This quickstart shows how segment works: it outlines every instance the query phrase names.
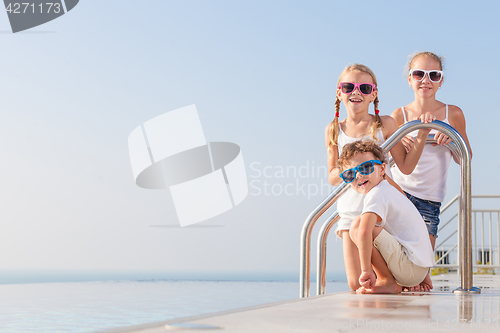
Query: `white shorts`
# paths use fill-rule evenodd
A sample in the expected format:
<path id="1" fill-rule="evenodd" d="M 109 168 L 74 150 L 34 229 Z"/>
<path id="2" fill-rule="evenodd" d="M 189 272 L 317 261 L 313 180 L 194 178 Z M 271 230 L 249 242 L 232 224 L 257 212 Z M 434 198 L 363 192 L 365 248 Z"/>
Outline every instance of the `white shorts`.
<path id="1" fill-rule="evenodd" d="M 336 233 L 341 239 L 342 237 L 342 231 L 345 230 L 349 230 L 351 226 L 352 222 L 357 216 L 361 215 L 361 212 L 341 212 L 343 213 L 339 213 L 340 217 L 339 221 L 337 223 Z"/>

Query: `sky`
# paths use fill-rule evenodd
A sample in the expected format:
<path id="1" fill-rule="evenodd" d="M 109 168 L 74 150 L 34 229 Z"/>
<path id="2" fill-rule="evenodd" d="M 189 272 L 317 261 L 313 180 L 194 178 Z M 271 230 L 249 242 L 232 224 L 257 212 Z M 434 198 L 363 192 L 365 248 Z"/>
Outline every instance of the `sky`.
<path id="1" fill-rule="evenodd" d="M 498 62 L 499 3 L 488 1 L 358 1 L 354 2 L 277 0 L 178 0 L 108 1 L 82 0 L 72 11 L 51 22 L 13 35 L 6 13 L 0 13 L 0 175 L 0 270 L 146 270 L 224 274 L 228 272 L 290 272 L 299 275 L 299 244 L 301 228 L 308 215 L 333 188 L 327 184 L 324 128 L 334 117 L 335 86 L 340 72 L 349 63 L 364 63 L 377 75 L 381 115 L 412 102 L 414 94 L 407 84 L 403 71 L 408 55 L 416 51 L 431 51 L 446 57 L 444 64 L 445 80 L 436 98 L 464 110 L 472 153 L 472 194 L 498 194 L 500 159 L 496 152 L 499 116 L 496 87 L 500 72 Z M 128 135 L 139 125 L 159 115 L 192 104 L 196 105 L 207 141 L 230 141 L 240 146 L 247 172 L 250 195 L 234 209 L 199 224 L 198 228 L 180 228 L 169 190 L 149 190 L 135 186 L 127 146 Z M 332 234 L 329 239 L 327 269 L 331 272 L 343 272 L 342 247 Z M 451 165 L 446 202 L 460 192 L 460 171 L 457 165 Z M 315 248 L 317 231 L 313 235 L 313 253 Z M 289 194 L 281 192 L 288 184 Z"/>

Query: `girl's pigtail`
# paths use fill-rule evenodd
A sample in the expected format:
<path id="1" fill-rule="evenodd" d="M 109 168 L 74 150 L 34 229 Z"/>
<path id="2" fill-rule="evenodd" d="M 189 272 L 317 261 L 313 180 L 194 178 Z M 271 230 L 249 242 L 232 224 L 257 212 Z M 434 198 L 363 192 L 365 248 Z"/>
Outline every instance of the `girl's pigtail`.
<path id="1" fill-rule="evenodd" d="M 330 125 L 330 141 L 328 149 L 328 151 L 331 151 L 331 147 L 337 145 L 338 141 L 339 129 L 339 125 L 338 121 L 340 109 L 341 100 L 337 97 L 336 96 L 335 109 L 336 111 L 334 119 Z"/>
<path id="2" fill-rule="evenodd" d="M 374 103 L 375 113 L 375 118 L 373 124 L 372 122 L 371 131 L 371 135 L 375 142 L 379 141 L 376 137 L 376 133 L 378 129 L 383 127 L 381 118 L 379 114 L 378 103 L 379 105 L 378 95 L 373 102 Z"/>

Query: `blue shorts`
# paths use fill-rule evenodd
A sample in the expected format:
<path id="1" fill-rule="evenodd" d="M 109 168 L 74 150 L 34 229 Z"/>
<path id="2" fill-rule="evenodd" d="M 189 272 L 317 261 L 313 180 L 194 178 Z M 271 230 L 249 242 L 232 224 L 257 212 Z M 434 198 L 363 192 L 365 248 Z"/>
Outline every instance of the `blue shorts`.
<path id="1" fill-rule="evenodd" d="M 428 200 L 421 199 L 410 194 L 405 192 L 407 197 L 415 206 L 419 212 L 423 219 L 426 225 L 429 234 L 435 236 L 437 239 L 438 224 L 439 226 L 440 219 L 439 219 L 441 203 Z"/>

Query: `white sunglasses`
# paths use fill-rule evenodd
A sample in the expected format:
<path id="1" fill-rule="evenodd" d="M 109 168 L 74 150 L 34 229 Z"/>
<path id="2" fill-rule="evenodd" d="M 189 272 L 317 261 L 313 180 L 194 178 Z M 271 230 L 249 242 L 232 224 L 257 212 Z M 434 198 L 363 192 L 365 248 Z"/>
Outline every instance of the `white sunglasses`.
<path id="1" fill-rule="evenodd" d="M 439 70 L 428 70 L 430 71 L 419 69 L 413 69 L 409 71 L 409 75 L 413 78 L 412 79 L 419 82 L 423 80 L 426 74 L 427 74 L 431 82 L 439 82 L 442 80 L 443 76 L 443 71 Z"/>

